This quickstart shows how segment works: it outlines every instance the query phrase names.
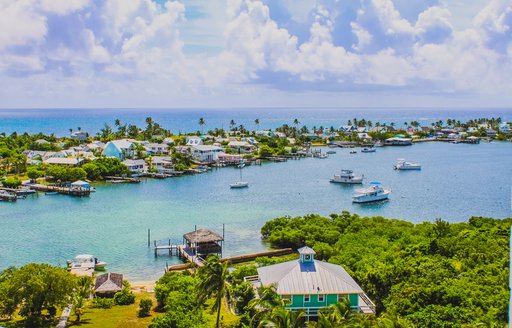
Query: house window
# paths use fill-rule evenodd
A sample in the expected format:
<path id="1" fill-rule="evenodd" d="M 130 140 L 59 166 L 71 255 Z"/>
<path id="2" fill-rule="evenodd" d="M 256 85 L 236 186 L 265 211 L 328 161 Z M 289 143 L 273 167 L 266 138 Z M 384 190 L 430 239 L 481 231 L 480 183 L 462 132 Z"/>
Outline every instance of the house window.
<path id="1" fill-rule="evenodd" d="M 310 302 L 310 295 L 304 295 L 304 301 L 305 303 Z"/>
<path id="2" fill-rule="evenodd" d="M 338 302 L 341 302 L 346 300 L 347 298 L 348 300 L 348 295 L 346 294 L 338 294 Z"/>
<path id="3" fill-rule="evenodd" d="M 320 302 L 324 302 L 325 298 L 325 296 L 323 295 L 318 295 L 318 301 Z"/>
<path id="4" fill-rule="evenodd" d="M 305 254 L 305 260 L 308 261 L 311 259 L 311 255 L 307 254 L 306 256 Z"/>

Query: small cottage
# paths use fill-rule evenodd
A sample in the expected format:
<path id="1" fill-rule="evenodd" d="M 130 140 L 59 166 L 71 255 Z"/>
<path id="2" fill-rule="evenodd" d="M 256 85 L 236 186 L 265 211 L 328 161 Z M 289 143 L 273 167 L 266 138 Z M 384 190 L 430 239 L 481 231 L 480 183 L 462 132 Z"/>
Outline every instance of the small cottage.
<path id="1" fill-rule="evenodd" d="M 106 273 L 96 277 L 95 283 L 95 287 L 94 291 L 96 295 L 103 296 L 112 296 L 116 293 L 121 291 L 123 287 L 123 275 L 116 273 Z"/>

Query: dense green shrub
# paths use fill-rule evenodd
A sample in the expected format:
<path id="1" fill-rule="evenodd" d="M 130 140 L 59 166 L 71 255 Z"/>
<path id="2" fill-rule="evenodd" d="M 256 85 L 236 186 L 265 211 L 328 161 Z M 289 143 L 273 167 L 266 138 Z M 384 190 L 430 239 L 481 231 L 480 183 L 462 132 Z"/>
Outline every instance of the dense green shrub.
<path id="1" fill-rule="evenodd" d="M 150 316 L 150 312 L 151 308 L 153 305 L 153 303 L 151 299 L 141 299 L 139 305 L 138 316 L 141 317 L 145 317 Z"/>
<path id="2" fill-rule="evenodd" d="M 123 281 L 123 287 L 121 291 L 116 293 L 113 300 L 116 305 L 127 305 L 134 304 L 135 302 L 135 295 L 131 292 L 129 284 L 127 280 Z"/>
<path id="3" fill-rule="evenodd" d="M 97 297 L 99 298 L 95 298 L 92 303 L 93 308 L 110 309 L 114 304 L 114 299 L 110 298 L 105 298 Z"/>

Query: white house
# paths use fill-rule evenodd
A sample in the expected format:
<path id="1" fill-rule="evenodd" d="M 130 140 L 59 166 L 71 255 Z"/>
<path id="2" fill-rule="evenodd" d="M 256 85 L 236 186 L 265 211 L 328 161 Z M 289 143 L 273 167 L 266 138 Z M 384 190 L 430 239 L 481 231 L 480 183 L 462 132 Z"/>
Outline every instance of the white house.
<path id="1" fill-rule="evenodd" d="M 147 143 L 149 144 L 145 145 L 146 150 L 152 154 L 169 154 L 169 146 L 165 143 Z"/>
<path id="2" fill-rule="evenodd" d="M 148 169 L 145 160 L 141 159 L 136 159 L 138 160 L 126 160 L 122 162 L 122 163 L 128 167 L 128 169 L 130 172 L 141 173 L 147 172 Z"/>
<path id="3" fill-rule="evenodd" d="M 170 144 L 174 144 L 175 142 L 173 138 L 169 137 L 168 137 L 164 139 L 162 143 L 169 145 Z"/>
<path id="4" fill-rule="evenodd" d="M 168 157 L 156 156 L 151 158 L 152 164 L 152 168 L 158 170 L 156 171 L 163 172 L 174 171 L 171 157 Z"/>
<path id="5" fill-rule="evenodd" d="M 203 139 L 197 136 L 187 136 L 186 139 L 186 144 L 190 146 L 201 145 L 203 145 Z"/>
<path id="6" fill-rule="evenodd" d="M 218 154 L 224 150 L 221 147 L 208 145 L 194 145 L 192 146 L 191 147 L 191 153 L 193 158 L 201 162 L 214 162 L 218 160 Z"/>
<path id="7" fill-rule="evenodd" d="M 506 123 L 501 123 L 499 126 L 499 131 L 505 134 L 507 134 L 511 133 L 511 129 L 509 123 L 508 123 L 504 122 Z"/>
<path id="8" fill-rule="evenodd" d="M 246 141 L 230 141 L 227 146 L 232 149 L 235 150 L 246 153 L 250 153 L 254 151 L 256 148 L 255 146 Z"/>

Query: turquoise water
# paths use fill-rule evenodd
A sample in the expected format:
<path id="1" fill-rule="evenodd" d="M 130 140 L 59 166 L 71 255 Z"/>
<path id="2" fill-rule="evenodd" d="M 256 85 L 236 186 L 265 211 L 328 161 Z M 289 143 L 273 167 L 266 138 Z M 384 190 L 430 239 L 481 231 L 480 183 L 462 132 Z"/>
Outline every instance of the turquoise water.
<path id="1" fill-rule="evenodd" d="M 404 122 L 415 120 L 426 126 L 435 121 L 453 118 L 464 122 L 470 119 L 481 118 L 501 117 L 504 121 L 512 119 L 512 109 L 499 108 L 495 109 L 467 109 L 453 108 L 449 109 L 421 108 L 285 108 L 201 109 L 47 109 L 0 109 L 0 132 L 36 133 L 41 132 L 49 134 L 54 133 L 58 136 L 69 136 L 69 128 L 75 129 L 79 127 L 93 135 L 101 129 L 105 122 L 114 128 L 114 121 L 117 117 L 124 123 L 135 124 L 140 127 L 146 126 L 145 118 L 149 116 L 164 127 L 175 133 L 195 132 L 201 129 L 198 123 L 199 118 L 205 118 L 204 132 L 216 128 L 228 129 L 230 121 L 234 120 L 237 126 L 242 124 L 249 129 L 262 129 L 275 128 L 284 124 L 291 124 L 296 117 L 300 122 L 300 126 L 306 125 L 310 129 L 315 126 L 333 127 L 338 128 L 354 118 L 391 123 L 402 126 Z M 255 126 L 254 121 L 257 117 L 260 121 L 260 126 Z"/>
<path id="2" fill-rule="evenodd" d="M 472 214 L 500 218 L 511 217 L 512 143 L 491 142 L 474 145 L 439 143 L 428 143 L 405 147 L 383 147 L 372 153 L 350 155 L 348 149 L 334 149 L 338 152 L 327 159 L 310 158 L 243 168 L 243 178 L 251 183 L 248 189 L 232 190 L 228 184 L 239 179 L 239 170 L 234 168 L 215 169 L 207 173 L 164 180 L 147 180 L 139 184 L 100 185 L 90 198 L 77 198 L 61 195 L 50 196 L 42 194 L 13 203 L 0 203 L 0 226 L 2 230 L 0 241 L 0 269 L 33 261 L 64 265 L 66 260 L 80 253 L 91 253 L 108 262 L 110 270 L 123 273 L 135 282 L 155 279 L 162 274 L 165 262 L 172 263 L 177 259 L 164 256 L 154 259 L 152 247 L 147 248 L 147 228 L 152 230 L 152 239 L 180 242 L 183 233 L 194 230 L 194 226 L 210 228 L 220 233 L 224 222 L 226 231 L 225 255 L 245 253 L 265 249 L 260 239 L 259 231 L 264 222 L 277 216 L 313 213 L 328 214 L 345 210 L 369 216 L 377 215 L 417 222 L 439 218 L 454 222 L 467 220 Z M 355 187 L 331 184 L 328 179 L 344 167 L 365 175 L 367 181 L 379 181 L 393 191 L 388 202 L 370 205 L 352 204 L 350 199 Z M 422 163 L 422 171 L 399 172 L 392 169 L 397 157 Z"/>

